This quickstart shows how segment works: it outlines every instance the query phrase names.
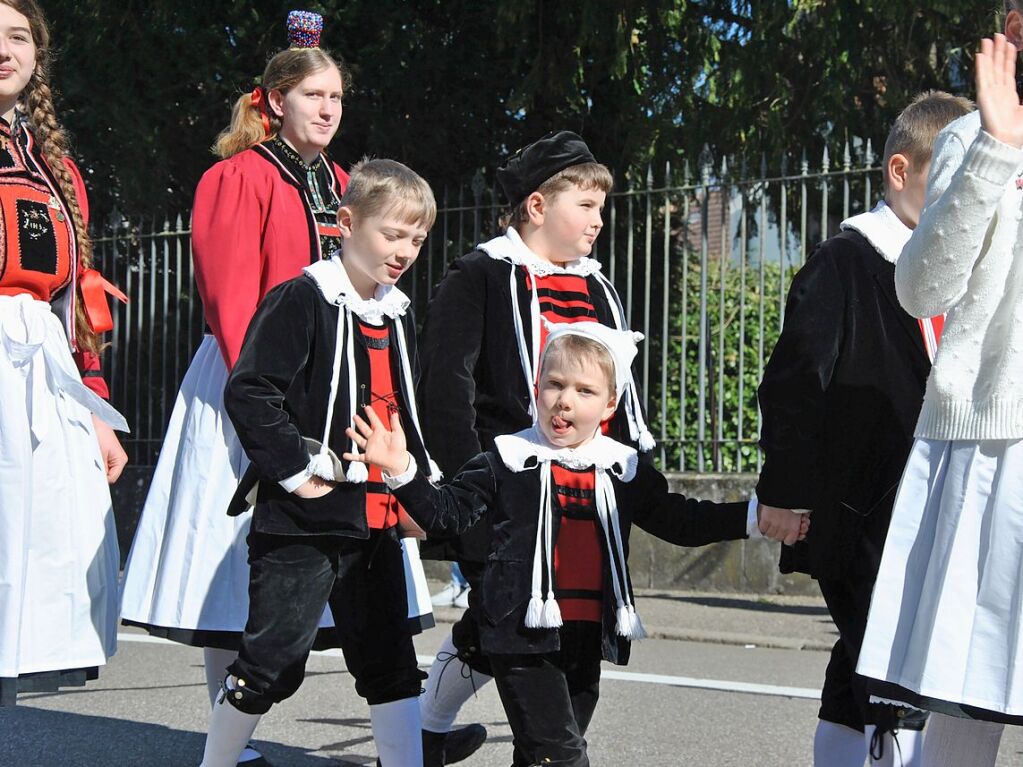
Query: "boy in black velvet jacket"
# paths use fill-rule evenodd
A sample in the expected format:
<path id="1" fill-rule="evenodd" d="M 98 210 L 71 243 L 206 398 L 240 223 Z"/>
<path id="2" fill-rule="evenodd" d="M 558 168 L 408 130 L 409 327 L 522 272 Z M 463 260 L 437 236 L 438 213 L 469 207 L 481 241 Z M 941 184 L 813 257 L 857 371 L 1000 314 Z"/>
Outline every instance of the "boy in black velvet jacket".
<path id="1" fill-rule="evenodd" d="M 407 511 L 430 535 L 458 535 L 478 523 L 487 530 L 490 545 L 482 578 L 478 627 L 515 738 L 514 767 L 547 763 L 576 767 L 588 765 L 584 735 L 597 702 L 601 659 L 622 665 L 628 662 L 631 640 L 645 636 L 635 608 L 627 561 L 629 533 L 632 523 L 669 542 L 690 546 L 745 537 L 757 528 L 755 504 L 744 502 L 720 504 L 693 500 L 669 492 L 665 477 L 649 465 L 638 461 L 636 450 L 601 434 L 600 424 L 612 416 L 631 385 L 630 365 L 635 353 L 634 335 L 591 322 L 551 326 L 541 365 L 533 427 L 496 438 L 495 447 L 472 458 L 452 481 L 438 488 L 424 475 L 407 447 L 400 420 L 392 415 L 390 432 L 375 413 L 354 420 L 359 431 L 348 430 L 361 451 L 345 457 L 377 464 Z"/>
<path id="2" fill-rule="evenodd" d="M 895 265 L 922 212 L 934 138 L 945 125 L 971 110 L 968 100 L 933 91 L 917 98 L 897 119 L 884 148 L 885 199 L 872 210 L 843 221 L 840 232 L 817 247 L 790 287 L 782 334 L 766 366 L 758 394 L 764 422 L 760 441 L 765 460 L 757 489 L 765 531 L 777 522 L 796 525 L 791 509 L 810 509 L 815 520 L 806 542 L 782 548 L 781 571 L 802 571 L 816 578 L 839 633 L 825 677 L 814 748 L 816 765 L 860 767 L 868 757 L 888 765 L 895 748 L 890 731 L 900 729 L 897 751 L 905 765 L 916 764 L 921 717 L 902 718 L 891 706 L 871 704 L 863 679 L 854 674 L 897 489 L 911 445 L 943 319 L 917 321 L 900 306 L 895 292 Z"/>
<path id="3" fill-rule="evenodd" d="M 598 163 L 582 139 L 572 132 L 554 132 L 518 151 L 497 173 L 511 210 L 507 230 L 453 262 L 429 302 L 421 338 L 423 373 L 418 389 L 425 439 L 445 476 L 452 477 L 471 457 L 493 448 L 497 437 L 522 430 L 533 422 L 538 363 L 546 335 L 544 321 L 559 323 L 593 321 L 621 330 L 629 326 L 614 286 L 601 272 L 601 263 L 590 255 L 602 227 L 602 210 L 613 180 L 607 168 Z M 492 677 L 476 633 L 479 587 L 488 544 L 483 524 L 455 539 L 424 544 L 424 557 L 456 559 L 470 586 L 467 611 L 443 643 L 430 670 L 422 703 L 424 729 L 437 734 L 448 733 L 462 705 Z M 648 451 L 653 443 L 633 388 L 605 429 L 606 435 Z M 436 748 L 425 753 L 425 767 L 441 767 L 445 753 Z M 445 666 L 455 658 L 469 668 L 445 673 Z"/>
<path id="4" fill-rule="evenodd" d="M 414 394 L 415 333 L 408 300 L 394 285 L 415 260 L 436 214 L 435 200 L 426 182 L 406 167 L 391 160 L 372 160 L 355 165 L 338 216 L 344 252 L 305 268 L 304 274 L 271 290 L 254 315 L 225 391 L 225 405 L 252 464 L 232 507 L 244 506 L 243 497 L 254 498 L 255 506 L 249 539 L 250 609 L 237 661 L 229 667 L 223 693 L 213 708 L 202 767 L 233 767 L 261 715 L 298 689 L 323 610 L 329 606 L 355 690 L 369 702 L 372 730 L 383 767 L 407 767 L 423 763 L 418 699 L 422 681 L 412 641 L 399 524 L 401 510 L 379 477 L 360 463 L 346 465 L 337 457 L 346 450 L 345 429 L 360 406 L 394 414 L 411 436 L 411 450 L 428 470 L 431 464 L 420 437 Z"/>

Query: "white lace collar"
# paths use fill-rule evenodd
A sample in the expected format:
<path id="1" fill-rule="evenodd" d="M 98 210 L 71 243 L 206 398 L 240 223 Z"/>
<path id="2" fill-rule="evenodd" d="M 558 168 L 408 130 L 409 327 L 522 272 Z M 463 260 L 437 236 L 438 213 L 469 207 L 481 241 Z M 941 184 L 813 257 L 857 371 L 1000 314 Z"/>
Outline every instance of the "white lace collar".
<path id="1" fill-rule="evenodd" d="M 912 234 L 912 230 L 904 224 L 885 202 L 881 200 L 872 211 L 848 218 L 841 223 L 841 230 L 852 230 L 861 234 L 886 261 L 895 264 Z"/>
<path id="2" fill-rule="evenodd" d="M 313 279 L 328 302 L 345 307 L 365 322 L 380 324 L 384 317 L 393 318 L 403 316 L 410 305 L 410 301 L 404 293 L 394 286 L 378 285 L 374 298 L 362 299 L 355 290 L 339 256 L 335 256 L 305 267 L 303 271 Z"/>
<path id="3" fill-rule="evenodd" d="M 527 247 L 514 227 L 508 227 L 505 234 L 478 245 L 479 249 L 485 252 L 492 258 L 505 261 L 511 264 L 525 267 L 532 275 L 542 277 L 557 274 L 568 274 L 587 277 L 601 270 L 601 264 L 595 259 L 588 257 L 582 257 L 563 266 L 559 266 L 542 259 Z"/>
<path id="4" fill-rule="evenodd" d="M 584 469 L 592 467 L 611 472 L 624 482 L 629 482 L 635 477 L 638 461 L 637 451 L 602 434 L 597 435 L 592 441 L 578 448 L 558 448 L 549 443 L 536 425 L 514 434 L 498 436 L 495 440 L 497 450 L 507 468 L 516 473 L 535 467 L 538 462 L 550 461 L 572 469 Z"/>

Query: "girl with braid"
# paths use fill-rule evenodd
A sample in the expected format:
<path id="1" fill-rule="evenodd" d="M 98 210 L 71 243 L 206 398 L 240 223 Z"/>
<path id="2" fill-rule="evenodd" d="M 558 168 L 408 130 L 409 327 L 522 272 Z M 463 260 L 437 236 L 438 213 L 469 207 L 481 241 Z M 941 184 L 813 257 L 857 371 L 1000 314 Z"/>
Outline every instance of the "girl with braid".
<path id="1" fill-rule="evenodd" d="M 68 154 L 68 139 L 56 117 L 48 77 L 50 42 L 46 21 L 35 0 L 0 0 L 0 402 L 0 629 L 0 705 L 13 705 L 18 691 L 54 690 L 64 685 L 83 685 L 115 651 L 119 555 L 108 483 L 116 481 L 128 459 L 112 430 L 128 431 L 124 418 L 105 401 L 108 392 L 98 370 L 98 334 L 112 327 L 105 291 L 124 297 L 91 268 L 91 248 L 87 233 L 88 208 L 82 176 Z"/>

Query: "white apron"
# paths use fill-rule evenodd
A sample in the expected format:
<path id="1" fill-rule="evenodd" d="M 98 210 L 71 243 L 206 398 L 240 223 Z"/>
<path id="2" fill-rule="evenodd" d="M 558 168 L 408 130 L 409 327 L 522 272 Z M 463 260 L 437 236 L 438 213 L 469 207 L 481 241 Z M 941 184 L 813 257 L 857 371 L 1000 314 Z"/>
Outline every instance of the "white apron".
<path id="1" fill-rule="evenodd" d="M 119 555 L 110 492 L 92 420 L 92 412 L 116 429 L 128 431 L 123 418 L 112 407 L 85 386 L 71 356 L 65 330 L 48 303 L 21 296 L 0 296 L 0 578 L 0 677 L 14 678 L 22 674 L 101 666 L 115 652 Z"/>
<path id="2" fill-rule="evenodd" d="M 1023 715 L 1023 440 L 945 441 L 919 439 L 915 442 L 900 486 L 870 608 L 869 619 L 857 669 L 860 674 L 897 685 L 921 696 L 1012 715 Z"/>

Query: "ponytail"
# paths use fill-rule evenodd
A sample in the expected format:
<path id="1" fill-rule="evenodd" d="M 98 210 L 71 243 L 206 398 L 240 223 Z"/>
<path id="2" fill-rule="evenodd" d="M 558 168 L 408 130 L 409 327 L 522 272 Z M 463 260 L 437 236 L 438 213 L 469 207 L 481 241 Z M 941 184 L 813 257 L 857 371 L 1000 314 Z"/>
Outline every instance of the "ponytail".
<path id="1" fill-rule="evenodd" d="M 265 112 L 253 102 L 253 93 L 246 93 L 239 97 L 233 107 L 230 125 L 219 134 L 212 148 L 213 153 L 222 159 L 226 159 L 253 146 L 279 131 L 281 120 L 264 106 Z M 269 121 L 269 132 L 264 121 L 264 115 Z"/>

